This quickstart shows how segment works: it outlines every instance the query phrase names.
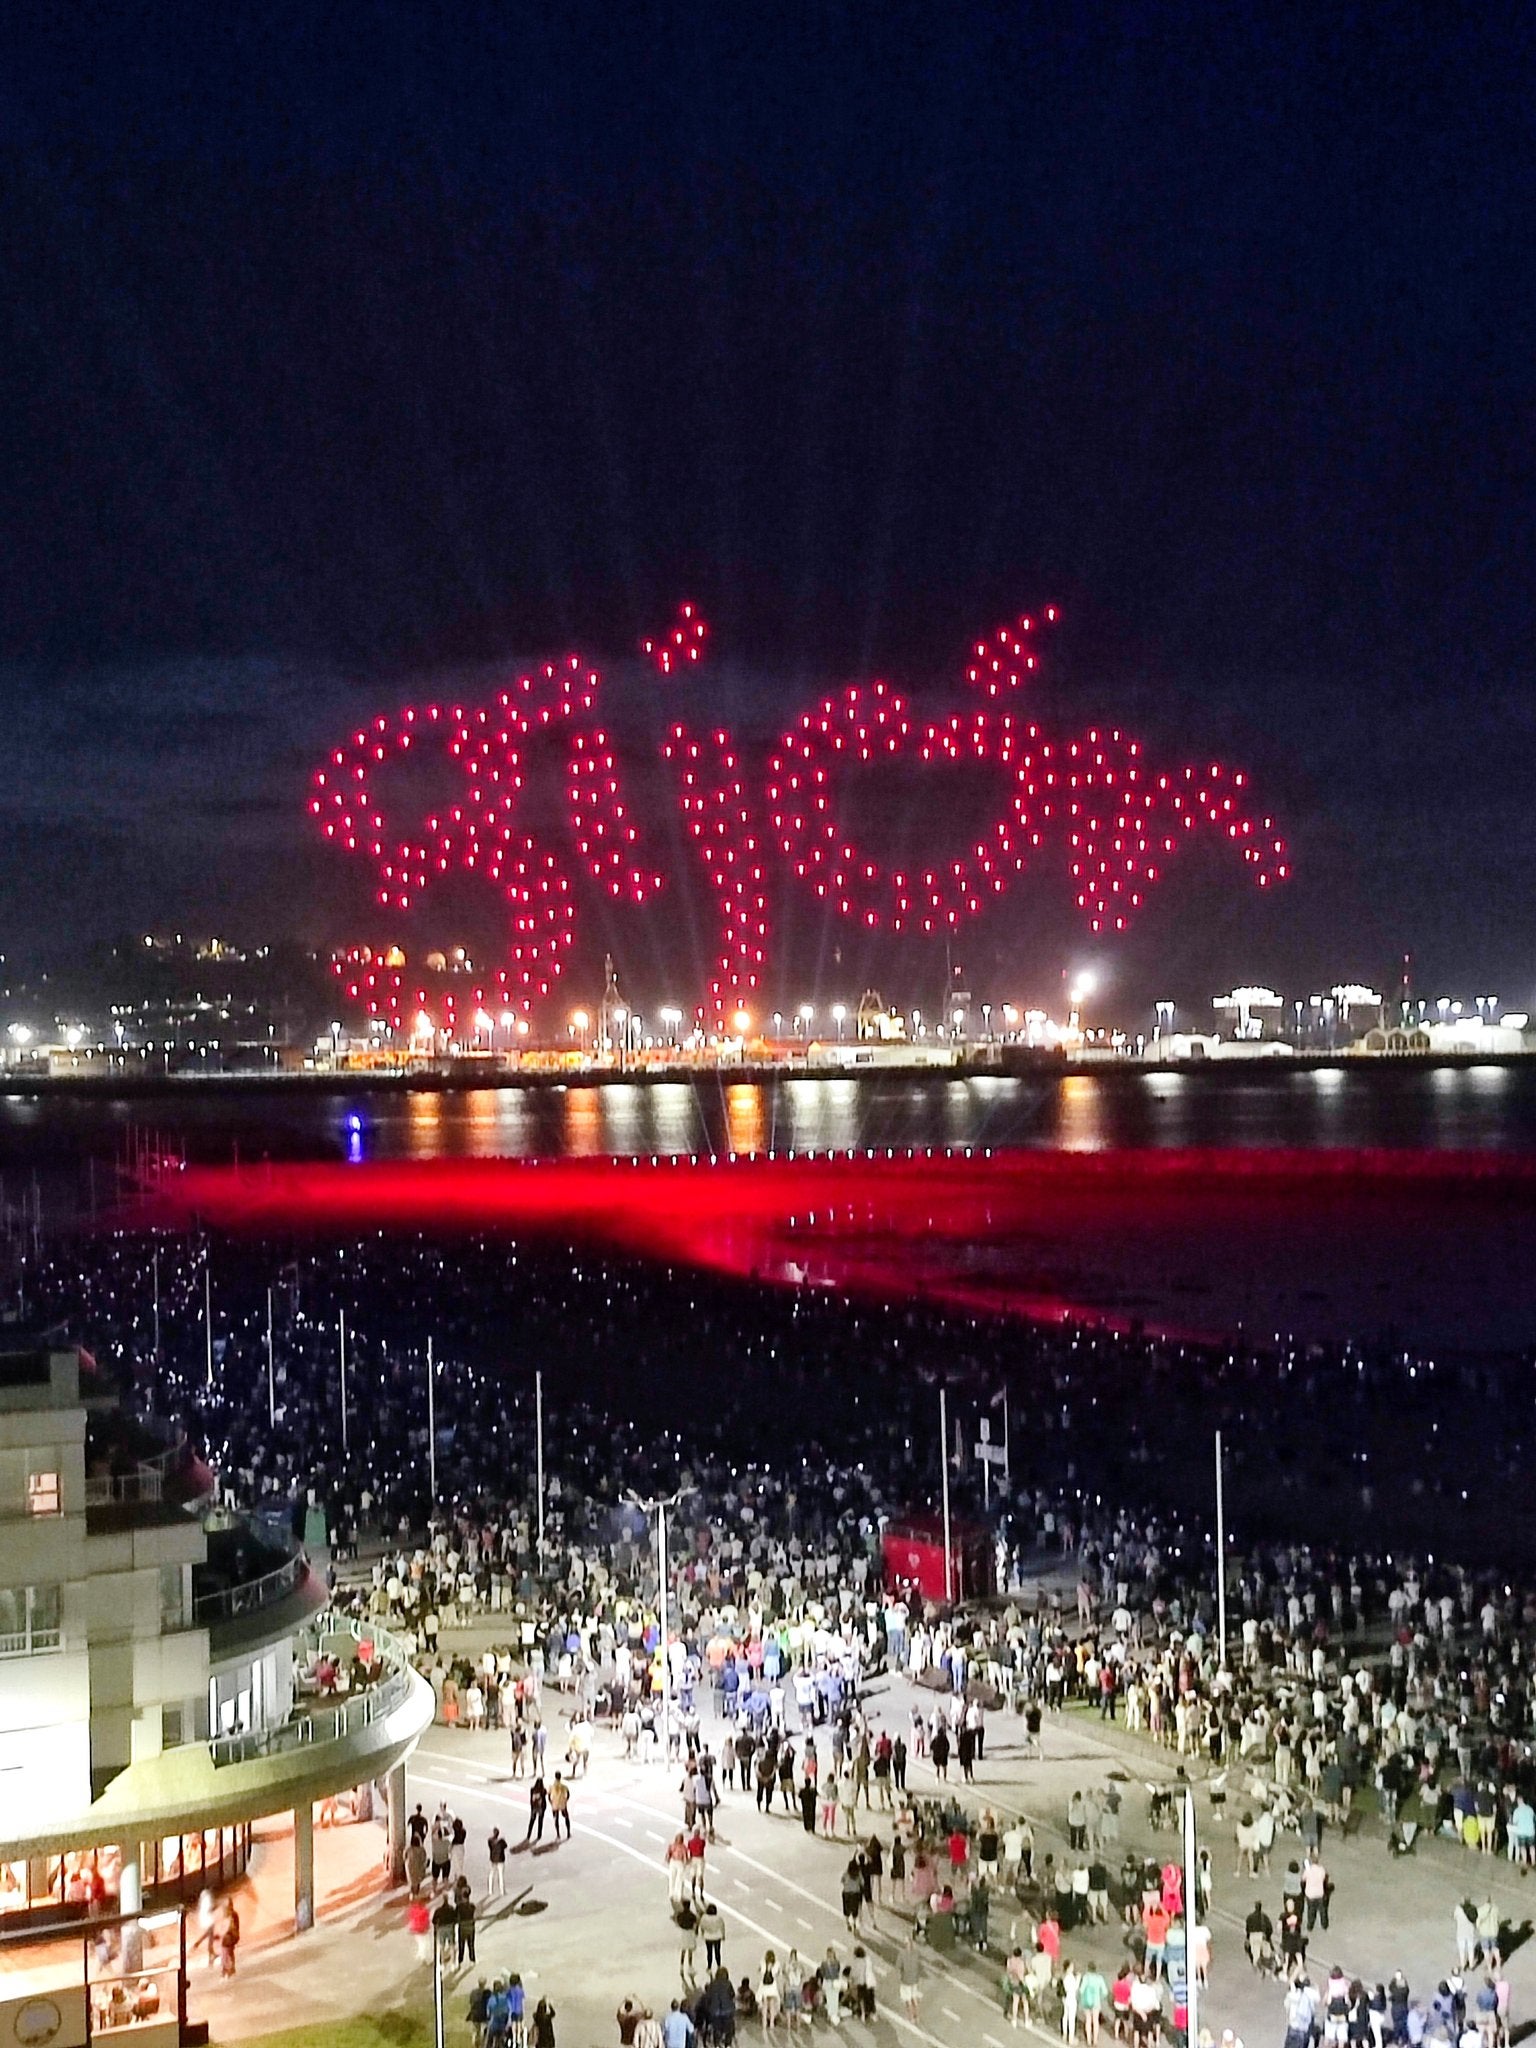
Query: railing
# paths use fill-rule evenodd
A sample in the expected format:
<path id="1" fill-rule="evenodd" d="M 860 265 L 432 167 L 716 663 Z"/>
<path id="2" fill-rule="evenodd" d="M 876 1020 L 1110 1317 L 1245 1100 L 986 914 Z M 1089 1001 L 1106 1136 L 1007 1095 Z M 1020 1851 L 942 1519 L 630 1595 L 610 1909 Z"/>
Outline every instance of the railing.
<path id="1" fill-rule="evenodd" d="M 194 1625 L 200 1625 L 256 1613 L 295 1589 L 308 1567 L 303 1551 L 297 1551 L 280 1566 L 258 1578 L 195 1596 L 192 1608 Z"/>
<path id="2" fill-rule="evenodd" d="M 0 1658 L 18 1657 L 40 1651 L 60 1649 L 62 1637 L 60 1628 L 35 1627 L 31 1629 L 0 1634 Z"/>
<path id="3" fill-rule="evenodd" d="M 124 1474 L 87 1476 L 85 1483 L 85 1505 L 87 1509 L 129 1504 L 160 1503 L 163 1492 L 163 1469 L 158 1461 L 140 1463 L 133 1472 Z"/>
<path id="4" fill-rule="evenodd" d="M 373 1643 L 375 1657 L 390 1667 L 387 1677 L 337 1701 L 298 1709 L 289 1721 L 267 1730 L 212 1738 L 209 1747 L 215 1768 L 344 1740 L 394 1711 L 409 1695 L 415 1676 L 402 1645 L 385 1631 L 362 1627 L 350 1618 L 327 1613 L 312 1624 L 306 1635 L 314 1638 L 317 1649 L 322 1639 L 340 1633 Z"/>

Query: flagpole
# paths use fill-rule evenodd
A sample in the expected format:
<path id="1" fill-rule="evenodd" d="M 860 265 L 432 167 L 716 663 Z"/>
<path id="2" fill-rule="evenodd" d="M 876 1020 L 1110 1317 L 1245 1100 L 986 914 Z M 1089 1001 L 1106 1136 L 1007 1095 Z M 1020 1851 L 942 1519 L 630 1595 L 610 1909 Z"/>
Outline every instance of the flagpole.
<path id="1" fill-rule="evenodd" d="M 543 1410 L 542 1370 L 536 1370 L 535 1382 L 536 1404 L 536 1476 L 537 1498 L 537 1545 L 538 1567 L 541 1573 L 544 1567 L 545 1539 L 544 1429 Z"/>
<path id="2" fill-rule="evenodd" d="M 349 1445 L 347 1387 L 347 1359 L 345 1311 L 339 1311 L 339 1356 L 341 1433 L 343 1454 L 347 1453 Z"/>
<path id="3" fill-rule="evenodd" d="M 954 1598 L 954 1582 L 953 1578 L 947 1410 L 947 1389 L 940 1385 L 940 1421 L 939 1428 L 941 1455 L 943 1531 L 945 1572 L 945 1597 L 947 1602 Z"/>
<path id="4" fill-rule="evenodd" d="M 161 1328 L 159 1274 L 159 1244 L 157 1239 L 153 1247 L 152 1258 L 153 1296 L 154 1360 L 157 1369 L 160 1363 L 161 1353 Z"/>
<path id="5" fill-rule="evenodd" d="M 1221 1432 L 1217 1429 L 1215 1437 L 1216 1525 L 1219 1664 L 1224 1670 L 1227 1665 L 1227 1610 L 1226 1559 L 1222 1438 Z"/>
<path id="6" fill-rule="evenodd" d="M 427 1341 L 427 1377 L 429 1444 L 429 1476 L 431 1508 L 435 1514 L 437 1494 L 435 1410 L 435 1364 L 433 1339 L 429 1337 Z"/>
<path id="7" fill-rule="evenodd" d="M 1193 1789 L 1184 1793 L 1183 1808 L 1184 1914 L 1185 1954 L 1184 1958 L 1187 2023 L 1187 2041 L 1190 2048 L 1196 2048 L 1199 2038 L 1198 2004 L 1199 1990 L 1196 1981 L 1194 1931 L 1198 1910 L 1198 1863 Z"/>
<path id="8" fill-rule="evenodd" d="M 205 1328 L 206 1350 L 206 1384 L 211 1389 L 214 1379 L 213 1341 L 211 1317 L 211 1253 L 205 1253 Z"/>
<path id="9" fill-rule="evenodd" d="M 266 1340 L 269 1405 L 269 1425 L 275 1428 L 275 1374 L 273 1320 L 273 1290 L 269 1284 L 266 1291 Z"/>

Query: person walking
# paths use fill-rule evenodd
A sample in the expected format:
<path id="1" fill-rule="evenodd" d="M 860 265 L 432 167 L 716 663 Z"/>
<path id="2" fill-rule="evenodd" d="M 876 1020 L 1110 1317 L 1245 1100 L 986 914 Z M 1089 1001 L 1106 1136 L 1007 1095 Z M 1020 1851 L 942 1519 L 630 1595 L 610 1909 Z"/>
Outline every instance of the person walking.
<path id="1" fill-rule="evenodd" d="M 425 1963 L 431 1961 L 431 1911 L 425 1898 L 419 1894 L 410 1898 L 407 1908 L 406 1922 L 408 1931 L 415 1942 L 418 1961 Z"/>
<path id="2" fill-rule="evenodd" d="M 529 1793 L 529 1817 L 524 1839 L 525 1843 L 535 1839 L 542 1841 L 548 1801 L 548 1793 L 542 1775 L 536 1773 L 530 1784 Z"/>

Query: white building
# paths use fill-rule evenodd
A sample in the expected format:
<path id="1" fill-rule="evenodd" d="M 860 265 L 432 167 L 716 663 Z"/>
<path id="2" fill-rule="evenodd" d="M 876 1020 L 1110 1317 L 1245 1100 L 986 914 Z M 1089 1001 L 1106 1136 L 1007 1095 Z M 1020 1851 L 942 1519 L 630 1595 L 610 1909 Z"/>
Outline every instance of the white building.
<path id="1" fill-rule="evenodd" d="M 325 1587 L 286 1535 L 243 1518 L 208 1512 L 213 1476 L 179 1445 L 158 1445 L 94 1384 L 79 1352 L 0 1329 L 0 1928 L 85 1913 L 91 1902 L 135 1914 L 151 1898 L 186 1899 L 242 1870 L 252 1821 L 285 1810 L 294 1815 L 296 1925 L 313 1919 L 313 1802 L 384 1781 L 394 1864 L 404 1852 L 404 1761 L 433 1715 L 433 1693 L 390 1637 L 326 1613 Z"/>

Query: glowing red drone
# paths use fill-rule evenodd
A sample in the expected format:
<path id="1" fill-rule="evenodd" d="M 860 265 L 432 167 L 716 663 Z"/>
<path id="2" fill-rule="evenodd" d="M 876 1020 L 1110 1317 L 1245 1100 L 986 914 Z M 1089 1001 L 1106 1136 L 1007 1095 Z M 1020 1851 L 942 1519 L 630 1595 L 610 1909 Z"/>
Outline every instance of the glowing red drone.
<path id="1" fill-rule="evenodd" d="M 1095 932 L 1123 931 L 1184 835 L 1205 824 L 1233 846 L 1261 889 L 1288 876 L 1285 847 L 1270 818 L 1246 814 L 1245 777 L 1214 764 L 1159 773 L 1146 767 L 1139 744 L 1113 728 L 1056 741 L 1006 707 L 1037 662 L 1029 647 L 1040 623 L 1028 617 L 975 643 L 964 680 L 988 699 L 987 707 L 919 723 L 900 694 L 882 682 L 853 684 L 808 710 L 780 738 L 759 786 L 750 781 L 738 745 L 724 729 L 699 737 L 675 723 L 663 748 L 686 821 L 716 896 L 720 938 L 710 994 L 715 1015 L 724 1015 L 758 990 L 767 958 L 770 881 L 753 797 L 760 785 L 773 838 L 793 877 L 841 917 L 891 932 L 954 930 L 1003 894 L 1050 832 L 1063 838 L 1077 904 Z M 543 730 L 563 739 L 568 832 L 582 867 L 614 897 L 644 905 L 665 883 L 647 863 L 597 708 L 602 676 L 574 655 L 521 678 L 487 706 L 411 709 L 359 731 L 316 773 L 310 807 L 327 838 L 376 862 L 379 904 L 404 911 L 438 878 L 460 870 L 479 874 L 502 895 L 509 913 L 508 963 L 473 1000 L 521 1010 L 551 991 L 575 932 L 572 877 L 559 851 L 539 844 L 519 819 L 527 742 Z M 907 758 L 935 767 L 986 764 L 1000 772 L 1006 801 L 963 852 L 933 865 L 888 869 L 859 850 L 839 808 L 849 767 Z M 454 765 L 457 800 L 423 819 L 394 820 L 379 784 L 390 763 L 414 749 Z M 708 628 L 688 604 L 668 634 L 641 644 L 663 677 L 702 661 Z M 404 989 L 400 975 L 363 968 L 350 991 L 377 1011 L 398 1012 Z"/>

